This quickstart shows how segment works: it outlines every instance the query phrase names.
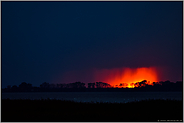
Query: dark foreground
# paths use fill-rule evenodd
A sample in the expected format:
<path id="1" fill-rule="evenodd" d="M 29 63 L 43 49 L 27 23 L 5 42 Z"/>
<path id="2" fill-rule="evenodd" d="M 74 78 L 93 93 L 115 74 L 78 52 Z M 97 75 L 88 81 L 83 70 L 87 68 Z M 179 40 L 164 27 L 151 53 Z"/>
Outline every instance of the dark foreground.
<path id="1" fill-rule="evenodd" d="M 15 100 L 3 99 L 1 102 L 1 121 L 4 122 L 22 122 L 20 121 L 27 122 L 48 122 L 46 121 L 52 122 L 56 121 L 57 122 L 95 122 L 125 122 L 129 121 L 133 122 L 137 121 L 142 122 L 156 122 L 162 120 L 174 120 L 183 121 L 183 105 L 182 101 L 164 100 L 149 100 L 137 102 L 127 103 L 120 103 L 122 104 L 114 103 L 79 103 L 70 101 L 50 100 Z"/>

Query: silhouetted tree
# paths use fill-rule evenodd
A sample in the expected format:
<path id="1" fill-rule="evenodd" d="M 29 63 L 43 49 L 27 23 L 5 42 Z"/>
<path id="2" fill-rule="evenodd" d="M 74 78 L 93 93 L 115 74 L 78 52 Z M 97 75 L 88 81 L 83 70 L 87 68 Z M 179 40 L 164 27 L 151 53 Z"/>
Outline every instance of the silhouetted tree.
<path id="1" fill-rule="evenodd" d="M 99 88 L 99 82 L 96 82 L 96 88 Z"/>
<path id="2" fill-rule="evenodd" d="M 111 87 L 110 84 L 109 84 L 102 82 L 96 82 L 96 88 L 104 88 Z"/>
<path id="3" fill-rule="evenodd" d="M 41 84 L 40 87 L 41 88 L 45 88 L 46 89 L 47 87 L 47 90 L 50 86 L 50 84 L 46 82 L 45 82 Z"/>
<path id="4" fill-rule="evenodd" d="M 119 86 L 123 87 L 120 89 L 116 89 L 118 85 L 112 88 L 110 84 L 102 82 L 96 82 L 96 88 L 99 88 L 97 89 L 89 89 L 89 91 L 127 91 L 182 91 L 183 87 L 183 83 L 182 81 L 172 82 L 168 81 L 168 80 L 164 82 L 163 81 L 150 83 L 145 80 L 142 80 L 144 81 L 133 83 L 131 83 L 130 86 L 134 86 L 134 88 L 127 88 L 128 84 L 126 83 L 120 83 Z M 58 84 L 56 85 L 45 82 L 40 85 L 40 89 L 39 87 L 32 87 L 32 84 L 24 82 L 22 82 L 18 87 L 15 85 L 11 87 L 11 85 L 8 85 L 7 88 L 3 89 L 2 88 L 2 92 L 11 92 L 11 91 L 15 92 L 20 91 L 24 92 L 25 91 L 86 91 L 85 87 L 86 89 L 85 83 L 80 82 L 76 82 L 67 84 Z M 95 88 L 95 83 L 88 83 L 88 88 Z M 104 89 L 106 88 L 111 88 L 109 89 Z M 61 88 L 63 89 L 60 89 Z"/>
<path id="5" fill-rule="evenodd" d="M 92 83 L 92 88 L 95 88 L 95 83 Z"/>
<path id="6" fill-rule="evenodd" d="M 63 88 L 63 84 L 57 84 L 57 86 L 55 87 L 59 88 Z"/>
<path id="7" fill-rule="evenodd" d="M 118 86 L 125 87 L 129 85 L 126 83 L 120 83 L 120 85 Z"/>
<path id="8" fill-rule="evenodd" d="M 11 85 L 9 85 L 8 84 L 7 89 L 11 89 Z"/>
<path id="9" fill-rule="evenodd" d="M 95 88 L 95 83 L 88 83 L 88 88 Z"/>
<path id="10" fill-rule="evenodd" d="M 145 86 L 147 82 L 147 80 L 142 80 L 144 81 L 139 82 L 139 86 Z"/>
<path id="11" fill-rule="evenodd" d="M 11 85 L 8 85 L 6 89 L 7 91 L 11 91 Z"/>
<path id="12" fill-rule="evenodd" d="M 54 89 L 56 87 L 55 84 L 49 84 L 49 88 L 52 89 Z"/>
<path id="13" fill-rule="evenodd" d="M 41 90 L 40 89 L 39 87 L 33 87 L 33 91 L 37 92 Z"/>
<path id="14" fill-rule="evenodd" d="M 15 85 L 13 85 L 11 89 L 11 90 L 15 92 L 18 91 L 18 87 Z"/>
<path id="15" fill-rule="evenodd" d="M 111 86 L 112 85 L 108 84 L 107 83 L 106 88 L 111 88 Z"/>
<path id="16" fill-rule="evenodd" d="M 92 84 L 93 83 L 88 83 L 88 88 L 91 88 Z"/>
<path id="17" fill-rule="evenodd" d="M 79 82 L 75 82 L 74 85 L 75 88 L 85 88 L 85 83 Z"/>
<path id="18" fill-rule="evenodd" d="M 102 88 L 103 88 L 103 82 L 99 82 L 98 84 L 100 85 L 97 87 Z"/>
<path id="19" fill-rule="evenodd" d="M 32 87 L 32 84 L 28 83 L 28 85 L 26 82 L 22 82 L 19 86 L 19 89 L 22 91 L 31 91 Z"/>
<path id="20" fill-rule="evenodd" d="M 134 85 L 134 83 L 132 83 L 129 85 L 133 87 Z"/>

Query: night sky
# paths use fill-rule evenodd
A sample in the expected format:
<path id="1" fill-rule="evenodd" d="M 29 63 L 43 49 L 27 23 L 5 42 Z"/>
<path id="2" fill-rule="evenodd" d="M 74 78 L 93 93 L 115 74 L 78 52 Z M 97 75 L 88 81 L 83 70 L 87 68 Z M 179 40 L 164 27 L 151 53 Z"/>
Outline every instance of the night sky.
<path id="1" fill-rule="evenodd" d="M 182 80 L 182 63 L 183 56 L 182 52 L 183 44 L 183 1 L 179 2 L 1 2 L 1 64 L 2 76 L 1 80 L 3 88 L 9 85 L 18 85 L 22 82 L 30 83 L 34 86 L 39 86 L 42 82 L 55 83 L 64 83 L 80 81 L 85 83 L 99 81 L 94 78 L 94 70 L 99 71 L 124 68 L 156 67 L 160 69 L 159 74 L 159 81 L 164 81 L 168 80 L 173 81 L 178 81 Z"/>

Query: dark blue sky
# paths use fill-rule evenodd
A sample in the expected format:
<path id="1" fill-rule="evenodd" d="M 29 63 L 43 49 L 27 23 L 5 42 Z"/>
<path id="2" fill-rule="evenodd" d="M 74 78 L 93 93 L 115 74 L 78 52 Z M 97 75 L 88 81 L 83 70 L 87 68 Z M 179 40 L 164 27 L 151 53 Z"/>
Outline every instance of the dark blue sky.
<path id="1" fill-rule="evenodd" d="M 173 81 L 182 80 L 182 72 L 183 24 L 183 2 L 1 2 L 1 32 L 1 45 L 2 51 L 1 55 L 2 65 L 2 87 L 6 87 L 8 85 L 18 85 L 22 82 L 30 83 L 34 86 L 39 86 L 42 82 L 57 83 L 64 83 L 63 79 L 67 72 L 76 71 L 85 79 L 85 82 L 91 82 L 95 81 L 90 70 L 93 69 L 109 69 L 125 67 L 133 68 L 154 66 L 168 68 L 164 72 L 165 76 L 164 80 L 169 80 Z M 81 79 L 76 77 L 76 82 Z M 74 75 L 70 75 L 75 79 Z"/>

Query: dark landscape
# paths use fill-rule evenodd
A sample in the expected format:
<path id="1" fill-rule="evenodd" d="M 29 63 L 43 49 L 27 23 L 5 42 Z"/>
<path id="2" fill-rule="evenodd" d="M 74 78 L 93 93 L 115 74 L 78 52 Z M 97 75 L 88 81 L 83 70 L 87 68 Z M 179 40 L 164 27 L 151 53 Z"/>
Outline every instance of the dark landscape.
<path id="1" fill-rule="evenodd" d="M 2 1 L 1 6 L 1 60 L 1 121 L 5 122 L 113 122 L 183 122 L 183 1 Z"/>
<path id="2" fill-rule="evenodd" d="M 1 120 L 8 122 L 67 122 L 154 122 L 167 120 L 180 122 L 183 121 L 183 100 L 158 99 L 153 99 L 137 101 L 125 103 L 98 102 L 76 102 L 67 100 L 47 99 L 42 99 L 38 100 L 34 99 L 33 100 L 25 99 L 10 99 L 2 99 L 1 103 L 2 111 L 2 116 Z M 119 88 L 110 86 L 110 84 L 102 82 L 90 83 L 89 82 L 86 88 L 85 83 L 79 82 L 72 83 L 66 84 L 56 84 L 58 85 L 50 84 L 45 82 L 40 85 L 40 87 L 34 87 L 29 83 L 23 82 L 18 86 L 15 85 L 11 86 L 10 85 L 3 89 L 2 88 L 2 93 L 10 93 L 14 94 L 20 92 L 18 93 L 30 92 L 34 93 L 35 92 L 74 92 L 72 93 L 79 92 L 100 92 L 98 93 L 105 92 L 146 92 L 182 92 L 182 81 L 172 82 L 168 81 L 162 82 L 155 82 L 151 85 L 146 84 L 146 80 L 140 82 L 134 83 L 138 87 L 130 88 Z"/>
<path id="3" fill-rule="evenodd" d="M 1 111 L 2 113 L 1 121 L 4 122 L 156 122 L 160 120 L 166 120 L 179 121 L 179 122 L 183 121 L 183 102 L 174 100 L 146 100 L 137 102 L 125 103 L 93 103 L 95 102 L 87 103 L 80 103 L 70 101 L 52 100 L 49 99 L 45 100 L 15 100 L 4 99 L 1 101 L 2 107 Z"/>
<path id="4" fill-rule="evenodd" d="M 50 84 L 46 82 L 42 83 L 39 87 L 36 87 L 32 86 L 32 84 L 24 82 L 22 82 L 19 86 L 13 85 L 14 86 L 9 85 L 5 88 L 2 89 L 2 92 L 165 92 L 163 91 L 170 92 L 182 92 L 183 88 L 183 83 L 182 81 L 172 82 L 168 81 L 162 82 L 153 82 L 151 85 L 147 84 L 147 80 L 143 80 L 143 81 L 135 83 L 133 83 L 135 87 L 134 88 L 130 88 L 126 87 L 127 88 L 121 87 L 122 88 L 114 87 L 113 87 L 109 84 L 104 82 L 100 82 L 88 83 L 88 85 L 86 88 L 85 83 L 81 82 L 77 82 L 65 84 Z"/>

